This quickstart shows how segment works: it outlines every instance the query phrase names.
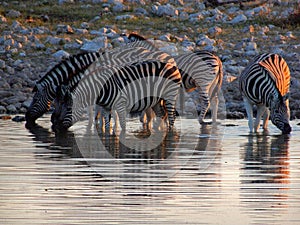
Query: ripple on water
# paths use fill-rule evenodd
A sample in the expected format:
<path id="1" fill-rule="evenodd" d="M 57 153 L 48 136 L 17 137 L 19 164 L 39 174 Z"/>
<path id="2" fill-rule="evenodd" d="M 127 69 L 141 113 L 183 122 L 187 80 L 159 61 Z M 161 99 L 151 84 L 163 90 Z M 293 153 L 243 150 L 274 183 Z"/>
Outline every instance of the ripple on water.
<path id="1" fill-rule="evenodd" d="M 195 126 L 195 121 L 181 120 L 175 132 L 159 137 L 163 140 L 152 150 L 147 149 L 147 140 L 140 131 L 138 123 L 130 122 L 131 136 L 125 136 L 123 140 L 119 135 L 101 135 L 82 129 L 77 133 L 77 128 L 86 127 L 82 124 L 75 125 L 68 133 L 56 135 L 50 130 L 49 115 L 38 121 L 42 126 L 29 131 L 24 128 L 24 123 L 0 120 L 0 135 L 1 141 L 0 160 L 0 222 L 6 224 L 106 224 L 139 224 L 143 223 L 160 224 L 182 224 L 186 223 L 197 224 L 236 224 L 237 220 L 244 224 L 299 224 L 300 192 L 300 145 L 298 121 L 292 121 L 293 131 L 291 135 L 283 136 L 272 125 L 268 134 L 248 135 L 247 120 L 223 121 L 221 125 Z M 230 123 L 236 126 L 225 126 Z"/>

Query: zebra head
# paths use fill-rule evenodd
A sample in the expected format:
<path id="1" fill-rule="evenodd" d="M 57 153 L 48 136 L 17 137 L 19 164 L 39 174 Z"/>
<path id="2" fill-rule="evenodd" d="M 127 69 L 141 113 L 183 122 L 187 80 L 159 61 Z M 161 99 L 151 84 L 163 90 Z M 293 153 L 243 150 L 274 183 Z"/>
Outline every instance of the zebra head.
<path id="1" fill-rule="evenodd" d="M 62 85 L 58 87 L 57 88 L 56 93 L 56 97 L 54 102 L 55 106 L 55 109 L 51 116 L 52 128 L 55 132 L 58 131 L 64 131 L 71 127 L 73 123 L 72 122 L 72 109 L 73 101 L 71 92 L 68 87 L 69 86 Z"/>
<path id="2" fill-rule="evenodd" d="M 277 98 L 273 96 L 275 95 L 271 95 L 270 114 L 270 118 L 272 122 L 277 128 L 281 130 L 283 134 L 289 134 L 291 131 L 291 127 L 289 124 L 289 112 L 288 108 L 286 104 L 287 96 L 282 97 L 281 95 Z"/>
<path id="3" fill-rule="evenodd" d="M 26 121 L 26 125 L 25 123 L 26 128 L 30 128 L 34 126 L 35 126 L 35 121 L 40 117 L 46 112 L 50 109 L 51 101 L 51 99 L 49 99 L 49 90 L 45 89 L 47 88 L 42 87 L 42 85 L 37 83 L 34 87 L 32 92 L 35 93 L 33 97 L 33 99 L 25 115 Z"/>

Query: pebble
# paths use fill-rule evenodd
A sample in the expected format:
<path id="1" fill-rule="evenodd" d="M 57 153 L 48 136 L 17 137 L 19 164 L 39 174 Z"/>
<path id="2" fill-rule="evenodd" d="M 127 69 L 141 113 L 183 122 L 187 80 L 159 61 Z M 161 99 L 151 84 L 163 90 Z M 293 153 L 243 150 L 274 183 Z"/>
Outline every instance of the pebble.
<path id="1" fill-rule="evenodd" d="M 58 50 L 60 51 L 55 52 L 52 56 L 58 59 L 59 60 L 65 59 L 69 57 L 71 55 L 69 53 L 63 50 Z"/>
<path id="2" fill-rule="evenodd" d="M 229 23 L 234 24 L 243 23 L 247 21 L 247 17 L 243 14 L 239 14 L 241 15 L 238 15 L 232 19 Z"/>

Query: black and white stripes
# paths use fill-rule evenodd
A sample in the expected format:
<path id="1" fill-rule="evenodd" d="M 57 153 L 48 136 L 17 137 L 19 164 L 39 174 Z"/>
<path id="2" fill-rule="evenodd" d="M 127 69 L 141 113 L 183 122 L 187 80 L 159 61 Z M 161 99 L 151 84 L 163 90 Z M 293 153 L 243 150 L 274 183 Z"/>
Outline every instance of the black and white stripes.
<path id="1" fill-rule="evenodd" d="M 159 103 L 162 98 L 165 102 L 169 120 L 169 126 L 172 127 L 175 119 L 175 104 L 177 96 L 181 83 L 181 76 L 175 64 L 168 62 L 164 62 L 157 60 L 149 60 L 138 62 L 120 67 L 116 66 L 112 67 L 89 67 L 86 71 L 89 75 L 84 77 L 73 92 L 62 92 L 60 107 L 57 107 L 54 113 L 54 129 L 65 129 L 69 127 L 74 123 L 79 120 L 85 107 L 89 105 L 98 104 L 108 111 L 112 109 L 116 110 L 119 116 L 120 124 L 122 129 L 126 130 L 126 114 L 129 112 L 140 112 Z"/>
<path id="2" fill-rule="evenodd" d="M 278 127 L 283 133 L 291 133 L 291 128 L 289 124 L 289 109 L 288 98 L 290 82 L 290 74 L 288 66 L 284 59 L 280 56 L 276 54 L 261 54 L 255 58 L 245 69 L 240 76 L 239 82 L 241 94 L 242 93 L 248 117 L 249 132 L 258 131 L 260 123 L 260 119 L 263 115 L 264 119 L 263 128 L 267 130 L 267 124 L 269 116 L 274 125 Z M 255 122 L 253 126 L 253 114 L 252 110 L 253 105 L 257 105 L 257 114 Z"/>

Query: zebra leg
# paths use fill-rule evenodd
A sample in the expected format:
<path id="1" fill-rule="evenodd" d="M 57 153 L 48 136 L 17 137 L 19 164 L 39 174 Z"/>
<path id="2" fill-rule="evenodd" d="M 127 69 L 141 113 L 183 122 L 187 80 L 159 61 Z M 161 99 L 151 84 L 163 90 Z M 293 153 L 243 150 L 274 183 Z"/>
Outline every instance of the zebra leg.
<path id="1" fill-rule="evenodd" d="M 200 124 L 204 123 L 204 121 L 203 121 L 206 114 L 208 110 L 210 104 L 209 100 L 209 96 L 205 93 L 200 94 L 201 97 L 200 98 L 200 108 L 201 106 L 200 112 L 198 112 L 199 115 L 198 120 Z"/>
<path id="2" fill-rule="evenodd" d="M 211 104 L 212 118 L 212 122 L 215 123 L 217 122 L 217 116 L 219 101 L 218 96 L 215 96 L 211 98 Z"/>
<path id="3" fill-rule="evenodd" d="M 153 109 L 155 116 L 156 114 L 157 118 L 159 118 L 153 125 L 154 130 L 155 129 L 160 129 L 158 128 L 166 122 L 166 119 L 168 115 L 165 108 L 165 103 L 166 102 L 162 101 L 158 103 L 151 108 Z M 154 117 L 153 113 L 152 116 Z"/>
<path id="4" fill-rule="evenodd" d="M 258 132 L 258 131 L 260 127 L 260 123 L 261 119 L 264 114 L 266 110 L 266 107 L 262 105 L 258 105 L 260 106 L 257 106 L 257 114 L 254 126 L 254 131 L 257 132 Z"/>
<path id="5" fill-rule="evenodd" d="M 245 106 L 248 119 L 248 125 L 250 133 L 254 132 L 253 131 L 253 112 L 252 105 L 245 96 L 244 98 L 243 96 L 244 104 Z"/>
<path id="6" fill-rule="evenodd" d="M 268 129 L 268 124 L 270 111 L 267 109 L 266 109 L 263 115 L 263 128 L 266 132 Z"/>
<path id="7" fill-rule="evenodd" d="M 117 113 L 119 118 L 120 126 L 122 130 L 121 132 L 125 132 L 126 130 L 126 117 L 127 113 L 126 108 L 126 100 L 127 99 L 123 98 L 119 100 L 113 108 L 114 109 L 115 109 Z"/>
<path id="8" fill-rule="evenodd" d="M 115 121 L 114 126 L 113 128 L 115 132 L 116 130 L 117 132 L 118 126 L 118 122 L 119 120 L 118 113 L 114 110 L 113 109 L 111 113 L 114 119 L 114 123 Z"/>

